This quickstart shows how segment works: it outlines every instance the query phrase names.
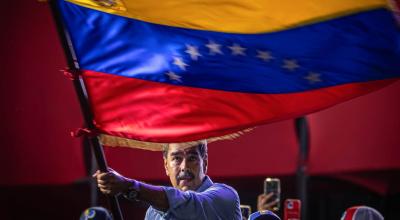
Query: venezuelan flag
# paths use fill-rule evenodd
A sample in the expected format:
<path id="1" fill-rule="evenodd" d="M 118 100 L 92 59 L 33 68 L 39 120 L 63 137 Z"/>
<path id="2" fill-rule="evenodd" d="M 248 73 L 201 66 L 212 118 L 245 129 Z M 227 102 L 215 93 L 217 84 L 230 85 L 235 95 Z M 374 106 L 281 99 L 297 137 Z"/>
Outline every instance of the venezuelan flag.
<path id="1" fill-rule="evenodd" d="M 399 29 L 389 4 L 384 0 L 360 0 L 356 1 L 340 0 L 251 0 L 167 0 L 163 1 L 143 0 L 58 0 L 57 4 L 70 38 L 88 93 L 94 116 L 95 125 L 104 135 L 103 140 L 111 140 L 110 136 L 118 136 L 111 145 L 130 145 L 127 140 L 161 143 L 193 141 L 208 138 L 216 138 L 234 133 L 257 125 L 295 117 L 317 111 L 378 89 L 399 79 L 400 73 L 400 40 Z"/>

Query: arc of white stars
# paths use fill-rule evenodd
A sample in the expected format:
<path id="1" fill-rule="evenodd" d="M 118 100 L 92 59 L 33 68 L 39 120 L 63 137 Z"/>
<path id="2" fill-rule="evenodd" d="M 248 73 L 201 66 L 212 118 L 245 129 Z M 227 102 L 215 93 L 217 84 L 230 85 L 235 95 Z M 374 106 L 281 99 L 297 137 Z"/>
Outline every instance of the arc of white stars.
<path id="1" fill-rule="evenodd" d="M 257 55 L 256 57 L 261 59 L 266 62 L 268 62 L 272 59 L 274 59 L 274 58 L 271 54 L 271 52 L 267 51 L 263 51 L 257 50 Z"/>
<path id="2" fill-rule="evenodd" d="M 186 70 L 186 66 L 190 66 L 184 62 L 181 57 L 173 57 L 174 61 L 173 64 L 177 65 L 177 66 L 181 68 L 179 69 Z"/>
<path id="3" fill-rule="evenodd" d="M 175 73 L 171 71 L 170 71 L 166 73 L 165 73 L 169 78 L 171 80 L 175 81 L 182 82 L 181 77 L 182 76 L 180 76 Z"/>
<path id="4" fill-rule="evenodd" d="M 238 44 L 234 43 L 236 44 L 231 45 L 233 46 L 228 46 L 229 49 L 231 49 L 232 55 L 240 55 L 244 56 L 246 55 L 245 52 L 246 48 L 242 47 Z"/>
<path id="5" fill-rule="evenodd" d="M 312 72 L 309 72 L 307 76 L 304 77 L 304 79 L 308 80 L 310 84 L 314 84 L 315 83 L 323 81 L 320 78 L 321 74 Z"/>
<path id="6" fill-rule="evenodd" d="M 220 54 L 222 55 L 223 53 L 221 50 L 221 46 L 223 46 L 212 41 L 209 41 L 209 43 L 205 45 L 209 50 L 209 54 L 213 55 Z"/>
<path id="7" fill-rule="evenodd" d="M 284 62 L 283 66 L 281 67 L 284 68 L 290 71 L 294 71 L 296 69 L 300 67 L 297 62 L 296 60 L 292 59 L 286 59 L 282 62 Z"/>
<path id="8" fill-rule="evenodd" d="M 186 45 L 187 50 L 185 52 L 189 54 L 192 60 L 198 60 L 198 57 L 202 56 L 199 52 L 197 47 L 195 46 L 190 45 Z"/>

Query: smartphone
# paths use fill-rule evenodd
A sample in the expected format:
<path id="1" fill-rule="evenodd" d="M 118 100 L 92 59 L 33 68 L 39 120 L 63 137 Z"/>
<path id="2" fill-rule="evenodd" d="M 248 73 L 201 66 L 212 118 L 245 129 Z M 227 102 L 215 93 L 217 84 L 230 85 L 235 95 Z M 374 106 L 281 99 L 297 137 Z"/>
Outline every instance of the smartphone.
<path id="1" fill-rule="evenodd" d="M 240 207 L 242 215 L 242 219 L 244 220 L 248 220 L 249 217 L 251 213 L 251 207 L 248 205 L 242 205 L 241 203 Z"/>
<path id="2" fill-rule="evenodd" d="M 273 195 L 269 200 L 268 202 L 272 202 L 273 201 L 278 200 L 277 204 L 275 206 L 271 207 L 273 209 L 271 210 L 277 212 L 280 208 L 280 195 L 281 191 L 280 184 L 280 179 L 276 178 L 266 178 L 264 182 L 264 194 L 268 194 L 272 192 L 273 194 Z"/>
<path id="3" fill-rule="evenodd" d="M 301 216 L 301 201 L 298 199 L 286 199 L 284 203 L 284 220 L 300 220 Z"/>

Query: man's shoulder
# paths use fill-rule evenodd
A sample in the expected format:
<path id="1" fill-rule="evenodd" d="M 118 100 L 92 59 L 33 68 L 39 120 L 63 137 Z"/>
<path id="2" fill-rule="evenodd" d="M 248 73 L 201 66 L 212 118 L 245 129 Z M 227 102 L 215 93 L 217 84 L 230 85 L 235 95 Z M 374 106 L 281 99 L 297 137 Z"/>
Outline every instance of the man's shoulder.
<path id="1" fill-rule="evenodd" d="M 212 183 L 214 184 L 210 187 L 213 187 L 227 189 L 237 194 L 237 191 L 232 187 L 226 184 L 222 183 Z"/>
<path id="2" fill-rule="evenodd" d="M 220 183 L 214 183 L 210 188 L 215 190 L 215 194 L 218 196 L 215 199 L 216 203 L 217 202 L 222 206 L 220 207 L 225 207 L 230 216 L 229 219 L 241 219 L 240 208 L 240 201 L 239 196 L 236 190 L 232 187 L 226 184 Z M 231 218 L 231 216 L 232 215 L 235 217 Z"/>
<path id="3" fill-rule="evenodd" d="M 232 187 L 226 184 L 220 183 L 213 183 L 211 187 L 207 190 L 215 190 L 219 191 L 217 190 L 225 191 L 225 196 L 227 192 L 231 193 L 235 198 L 239 198 L 237 191 Z"/>

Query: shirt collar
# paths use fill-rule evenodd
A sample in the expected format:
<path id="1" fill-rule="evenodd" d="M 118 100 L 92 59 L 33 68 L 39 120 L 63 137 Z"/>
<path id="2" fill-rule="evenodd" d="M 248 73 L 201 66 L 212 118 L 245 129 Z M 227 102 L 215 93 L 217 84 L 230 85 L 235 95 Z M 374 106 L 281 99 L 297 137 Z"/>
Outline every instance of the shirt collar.
<path id="1" fill-rule="evenodd" d="M 198 192 L 202 192 L 204 191 L 213 185 L 213 183 L 211 179 L 207 176 L 205 176 L 203 181 L 199 188 L 195 191 Z"/>

